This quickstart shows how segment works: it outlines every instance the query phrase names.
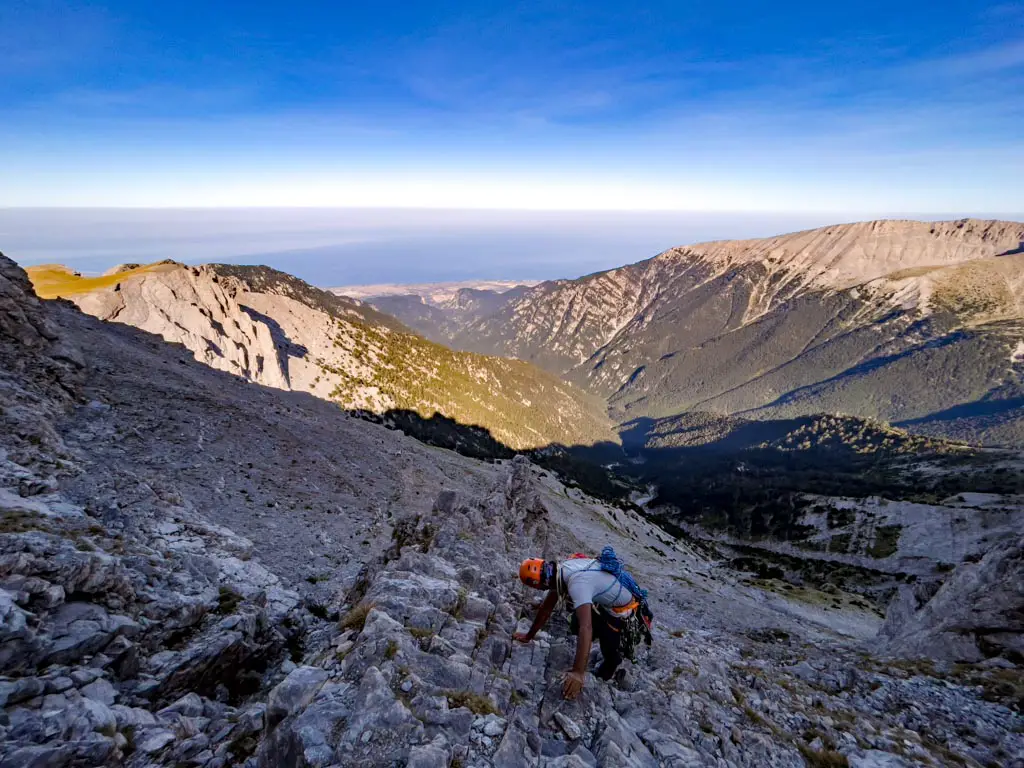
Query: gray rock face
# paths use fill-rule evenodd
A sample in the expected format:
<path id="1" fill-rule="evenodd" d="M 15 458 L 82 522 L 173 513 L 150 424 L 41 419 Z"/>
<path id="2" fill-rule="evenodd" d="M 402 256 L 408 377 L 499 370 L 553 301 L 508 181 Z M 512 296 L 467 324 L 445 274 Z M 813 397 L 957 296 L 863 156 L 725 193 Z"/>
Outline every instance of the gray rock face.
<path id="1" fill-rule="evenodd" d="M 582 738 L 582 732 L 579 726 L 570 718 L 560 712 L 556 712 L 554 717 L 558 724 L 564 732 L 567 738 L 571 741 L 576 741 Z"/>
<path id="2" fill-rule="evenodd" d="M 274 739 L 293 746 L 261 755 L 262 765 L 299 753 L 317 756 L 303 764 L 383 764 L 389 759 L 433 766 L 446 750 L 436 740 L 468 745 L 458 758 L 476 766 L 562 765 L 673 766 L 803 764 L 801 749 L 825 759 L 873 760 L 895 748 L 896 738 L 929 718 L 930 727 L 953 728 L 965 704 L 985 721 L 993 717 L 1003 723 L 996 748 L 1011 753 L 1021 740 L 1007 730 L 1010 712 L 952 700 L 944 686 L 917 679 L 903 683 L 881 674 L 853 672 L 861 662 L 853 651 L 832 645 L 828 654 L 800 661 L 784 647 L 758 646 L 759 658 L 744 662 L 710 633 L 682 643 L 661 634 L 647 666 L 630 667 L 631 684 L 609 686 L 589 676 L 581 699 L 566 703 L 559 695 L 562 673 L 572 659 L 572 642 L 558 620 L 529 647 L 507 642 L 517 623 L 517 613 L 502 610 L 522 599 L 507 576 L 523 553 L 541 551 L 537 542 L 565 537 L 537 489 L 534 469 L 517 460 L 502 491 L 477 500 L 442 493 L 430 514 L 397 525 L 393 547 L 376 567 L 367 572 L 352 598 L 368 612 L 351 648 L 323 664 L 350 684 L 342 691 L 325 686 L 303 715 L 282 721 Z M 495 609 L 484 623 L 464 611 L 474 598 L 490 602 Z M 676 621 L 671 604 L 661 604 L 655 611 L 668 623 Z M 500 714 L 456 717 L 466 707 Z M 855 723 L 860 742 L 838 724 Z M 809 727 L 822 738 L 803 741 Z M 504 651 L 491 652 L 499 640 Z M 923 747 L 916 757 L 927 760 Z"/>
<path id="3" fill-rule="evenodd" d="M 97 460 L 81 444 L 113 437 L 116 431 L 107 393 L 87 392 L 90 373 L 83 369 L 74 333 L 53 320 L 53 311 L 35 298 L 22 271 L 0 256 L 0 410 L 5 427 L 0 432 L 0 679 L 0 763 L 16 765 L 120 764 L 132 733 L 136 754 L 163 755 L 175 765 L 203 751 L 219 728 L 223 730 L 233 709 L 203 697 L 238 698 L 246 687 L 256 692 L 269 663 L 280 657 L 286 644 L 284 621 L 298 604 L 298 597 L 262 566 L 232 557 L 252 545 L 229 531 L 212 526 L 170 494 L 163 496 L 139 477 Z M 152 711 L 184 694 L 185 698 L 160 713 L 174 723 L 160 728 Z M 80 494 L 80 482 L 101 484 Z M 228 613 L 233 620 L 231 630 L 221 625 Z"/>
<path id="4" fill-rule="evenodd" d="M 979 563 L 966 563 L 958 567 L 933 597 L 915 612 L 913 598 L 906 592 L 898 598 L 882 636 L 885 650 L 896 655 L 923 657 L 954 662 L 974 662 L 1000 656 L 1019 662 L 1024 656 L 1024 538 L 1006 542 L 990 551 Z"/>
<path id="5" fill-rule="evenodd" d="M 189 362 L 181 350 L 122 326 L 100 324 L 66 307 L 37 301 L 22 270 L 0 256 L 0 519 L 0 756 L 5 760 L 114 765 L 145 753 L 151 763 L 219 765 L 256 756 L 265 737 L 264 703 L 282 678 L 287 653 L 318 642 L 305 636 L 325 622 L 302 609 L 294 586 L 307 591 L 310 604 L 337 611 L 336 593 L 357 578 L 360 567 L 376 555 L 394 503 L 411 506 L 421 493 L 487 481 L 494 468 L 430 452 L 399 434 L 351 420 L 327 403 L 263 390 Z M 311 718 L 334 704 L 306 707 L 301 695 L 281 712 Z M 73 350 L 84 340 L 89 352 L 89 368 Z M 307 518 L 309 536 L 294 527 L 295 514 Z M 255 541 L 230 530 L 244 521 Z M 419 480 L 403 488 L 404 466 Z M 341 451 L 322 452 L 343 434 Z M 319 747 L 311 742 L 306 750 L 313 761 Z M 269 484 L 256 466 L 274 475 Z"/>
<path id="6" fill-rule="evenodd" d="M 116 696 L 116 692 L 112 685 L 106 680 L 99 679 L 79 689 L 84 697 L 96 701 L 109 707 L 115 703 Z"/>
<path id="7" fill-rule="evenodd" d="M 63 305 L 42 305 L 29 295 L 21 272 L 0 258 L 0 296 L 11 310 L 0 322 L 0 596 L 0 766 L 260 766 L 639 766 L 795 767 L 814 760 L 866 765 L 944 763 L 950 754 L 981 764 L 1011 765 L 1024 748 L 1011 698 L 991 684 L 1014 672 L 1010 642 L 990 631 L 1007 650 L 997 666 L 974 665 L 966 678 L 873 658 L 850 634 L 837 631 L 842 615 L 820 615 L 746 585 L 636 514 L 587 497 L 523 460 L 489 465 L 416 444 L 403 436 L 350 419 L 316 398 L 256 387 L 197 365 L 181 350 L 127 327 L 101 324 Z M 514 579 L 521 558 L 596 551 L 611 542 L 652 593 L 656 643 L 611 684 L 588 675 L 580 698 L 564 702 L 559 690 L 576 648 L 561 609 L 529 646 L 511 641 L 542 598 Z M 1012 553 L 949 581 L 988 595 L 1015 578 Z M 58 344 L 88 349 L 88 368 L 67 361 Z"/>
<path id="8" fill-rule="evenodd" d="M 266 713 L 266 723 L 268 728 L 272 728 L 283 719 L 307 706 L 328 679 L 327 671 L 318 667 L 303 666 L 295 669 L 279 684 L 270 692 Z"/>
<path id="9" fill-rule="evenodd" d="M 444 738 L 440 737 L 432 743 L 415 747 L 410 750 L 407 768 L 447 768 L 450 761 L 450 751 Z"/>

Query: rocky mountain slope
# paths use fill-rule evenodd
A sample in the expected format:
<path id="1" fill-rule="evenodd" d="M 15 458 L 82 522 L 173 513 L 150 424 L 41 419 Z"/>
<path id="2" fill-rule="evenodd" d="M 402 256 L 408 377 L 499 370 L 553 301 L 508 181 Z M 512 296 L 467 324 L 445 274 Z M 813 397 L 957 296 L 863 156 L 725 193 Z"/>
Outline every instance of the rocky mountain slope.
<path id="1" fill-rule="evenodd" d="M 1012 542 L 956 569 L 935 598 L 909 594 L 885 621 L 853 594 L 766 589 L 754 575 L 723 567 L 714 550 L 680 542 L 632 511 L 595 501 L 526 461 L 479 463 L 353 418 L 310 394 L 263 387 L 196 363 L 190 352 L 127 325 L 100 322 L 64 302 L 40 303 L 21 269 L 0 258 L 0 767 L 33 766 L 418 766 L 803 766 L 1021 765 L 1019 652 L 1020 544 Z M 653 596 L 655 646 L 611 684 L 589 676 L 581 699 L 564 703 L 558 692 L 574 644 L 560 618 L 530 646 L 512 645 L 511 632 L 527 620 L 540 594 L 523 592 L 513 576 L 519 557 L 595 550 L 613 544 Z M 928 656 L 912 663 L 887 656 L 908 650 Z"/>
<path id="2" fill-rule="evenodd" d="M 1014 540 L 1024 528 L 1024 465 L 1018 450 L 973 449 L 962 444 L 912 434 L 881 423 L 849 417 L 821 416 L 769 421 L 754 421 L 710 414 L 687 414 L 632 426 L 623 435 L 626 453 L 643 459 L 618 468 L 649 490 L 632 494 L 633 500 L 644 504 L 649 515 L 667 527 L 716 544 L 741 566 L 783 583 L 841 586 L 884 606 L 902 584 L 912 582 L 922 589 L 936 589 L 957 565 L 978 561 L 998 542 Z"/>
<path id="3" fill-rule="evenodd" d="M 459 287 L 449 291 L 443 291 L 434 286 L 408 286 L 406 293 L 360 294 L 365 301 L 378 310 L 396 318 L 404 324 L 431 340 L 451 346 L 463 329 L 482 319 L 498 313 L 506 304 L 523 296 L 530 288 L 525 285 L 510 284 L 497 290 L 493 288 Z M 342 296 L 345 289 L 333 289 Z"/>
<path id="4" fill-rule="evenodd" d="M 673 249 L 645 262 L 573 280 L 542 283 L 494 314 L 466 327 L 454 340 L 463 348 L 531 361 L 607 399 L 613 418 L 664 417 L 694 410 L 782 419 L 819 412 L 854 414 L 907 425 L 918 431 L 1007 445 L 1024 442 L 1022 386 L 1024 329 L 1024 223 L 964 220 L 949 222 L 878 221 L 834 226 L 761 240 L 715 242 Z"/>
<path id="5" fill-rule="evenodd" d="M 419 296 L 428 304 L 441 307 L 450 307 L 457 303 L 456 299 L 459 293 L 466 290 L 476 293 L 504 294 L 513 289 L 521 287 L 531 287 L 539 281 L 490 280 L 467 280 L 459 281 L 424 283 L 388 283 L 332 287 L 328 289 L 333 293 L 364 301 L 381 297 L 414 295 Z"/>
<path id="6" fill-rule="evenodd" d="M 484 427 L 499 441 L 518 449 L 552 444 L 587 444 L 615 438 L 598 401 L 528 363 L 452 351 L 413 334 L 390 317 L 356 301 L 319 290 L 291 276 L 267 268 L 214 265 L 192 267 L 165 262 L 98 278 L 82 278 L 57 267 L 30 268 L 29 273 L 45 296 L 66 296 L 88 313 L 160 334 L 164 339 L 186 345 L 201 362 L 271 387 L 307 392 L 332 401 L 347 409 L 363 409 L 380 414 L 390 411 L 413 411 L 426 419 L 438 412 L 463 424 Z"/>

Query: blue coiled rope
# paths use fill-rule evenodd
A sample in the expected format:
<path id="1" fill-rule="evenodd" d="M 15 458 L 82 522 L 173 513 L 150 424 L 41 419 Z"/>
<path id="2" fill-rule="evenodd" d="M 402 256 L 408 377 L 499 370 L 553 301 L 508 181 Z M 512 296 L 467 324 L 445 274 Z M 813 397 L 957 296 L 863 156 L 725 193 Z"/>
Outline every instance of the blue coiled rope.
<path id="1" fill-rule="evenodd" d="M 597 560 L 602 569 L 614 575 L 623 586 L 640 602 L 647 602 L 647 590 L 641 589 L 629 572 L 625 570 L 614 549 L 610 546 L 605 546 Z"/>

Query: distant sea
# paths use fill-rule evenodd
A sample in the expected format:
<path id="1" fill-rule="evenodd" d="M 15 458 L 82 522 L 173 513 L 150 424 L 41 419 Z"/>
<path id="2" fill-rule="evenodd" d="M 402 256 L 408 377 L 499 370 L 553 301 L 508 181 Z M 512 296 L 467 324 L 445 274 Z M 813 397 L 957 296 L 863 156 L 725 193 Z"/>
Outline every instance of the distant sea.
<path id="1" fill-rule="evenodd" d="M 26 209 L 0 209 L 0 251 L 22 265 L 60 262 L 86 274 L 100 273 L 119 262 L 147 263 L 168 258 L 190 264 L 214 262 L 269 265 L 321 286 L 468 280 L 569 278 L 646 259 L 674 246 L 711 240 L 761 237 L 830 224 L 882 217 L 877 214 L 641 212 L 560 212 L 391 209 Z M 892 214 L 888 218 L 940 219 L 958 215 Z M 1020 219 L 1021 214 L 986 217 Z"/>

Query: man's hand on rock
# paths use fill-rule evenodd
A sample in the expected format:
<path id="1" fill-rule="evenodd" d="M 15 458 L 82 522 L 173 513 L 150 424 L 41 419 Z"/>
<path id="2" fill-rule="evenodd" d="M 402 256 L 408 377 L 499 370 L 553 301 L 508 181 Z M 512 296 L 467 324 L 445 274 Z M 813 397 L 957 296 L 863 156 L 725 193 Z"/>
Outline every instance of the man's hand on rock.
<path id="1" fill-rule="evenodd" d="M 582 690 L 584 686 L 584 674 L 574 671 L 569 671 L 564 678 L 563 689 L 563 697 L 568 700 L 574 700 Z"/>
<path id="2" fill-rule="evenodd" d="M 524 644 L 531 642 L 531 638 L 528 633 L 520 632 L 515 632 L 512 637 L 513 640 Z"/>

